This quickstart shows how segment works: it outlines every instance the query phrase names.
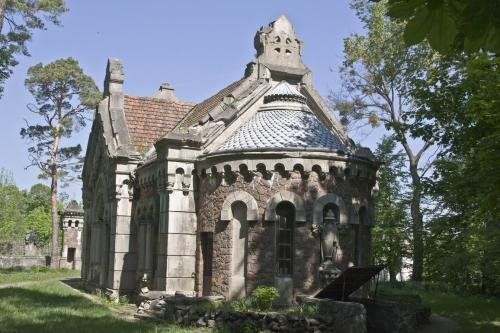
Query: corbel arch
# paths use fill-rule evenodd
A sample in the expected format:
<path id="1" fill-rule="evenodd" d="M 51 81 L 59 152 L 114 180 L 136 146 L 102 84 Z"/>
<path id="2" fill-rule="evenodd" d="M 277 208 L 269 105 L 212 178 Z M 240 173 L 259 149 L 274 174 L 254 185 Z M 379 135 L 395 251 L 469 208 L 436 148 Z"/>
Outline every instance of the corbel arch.
<path id="1" fill-rule="evenodd" d="M 247 210 L 247 221 L 254 221 L 258 220 L 258 205 L 256 200 L 253 196 L 248 193 L 244 191 L 236 191 L 230 193 L 226 198 L 222 206 L 220 217 L 221 221 L 228 221 L 233 218 L 232 211 L 231 207 L 234 202 L 240 201 L 246 204 Z"/>
<path id="2" fill-rule="evenodd" d="M 305 211 L 304 202 L 302 198 L 298 195 L 292 192 L 288 191 L 281 191 L 277 193 L 268 201 L 267 206 L 265 213 L 265 221 L 276 221 L 276 213 L 275 211 L 278 204 L 283 201 L 287 201 L 291 203 L 295 208 L 295 222 L 306 222 L 306 215 Z"/>
<path id="3" fill-rule="evenodd" d="M 323 217 L 323 209 L 327 204 L 332 203 L 336 205 L 339 209 L 339 220 L 340 224 L 348 224 L 348 215 L 346 210 L 346 206 L 341 197 L 336 194 L 332 193 L 328 193 L 316 199 L 314 206 L 313 217 L 313 224 L 318 225 L 322 223 Z"/>

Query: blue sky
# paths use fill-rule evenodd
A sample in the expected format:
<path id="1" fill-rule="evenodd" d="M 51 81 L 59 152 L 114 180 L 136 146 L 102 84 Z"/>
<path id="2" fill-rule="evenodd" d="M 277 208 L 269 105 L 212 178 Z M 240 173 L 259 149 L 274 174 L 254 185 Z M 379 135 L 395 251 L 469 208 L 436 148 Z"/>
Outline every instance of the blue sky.
<path id="1" fill-rule="evenodd" d="M 294 25 L 296 33 L 305 43 L 303 55 L 304 62 L 313 72 L 313 81 L 317 90 L 326 98 L 330 89 L 338 89 L 339 79 L 337 70 L 342 61 L 343 39 L 353 32 L 362 32 L 362 27 L 346 0 L 321 0 L 309 1 L 287 0 L 218 1 L 185 0 L 181 1 L 165 0 L 129 1 L 121 0 L 68 0 L 70 11 L 62 16 L 63 27 L 50 26 L 47 31 L 37 32 L 29 46 L 32 57 L 21 57 L 13 75 L 6 85 L 4 95 L 0 102 L 0 166 L 11 171 L 18 186 L 28 188 L 38 181 L 37 170 L 23 168 L 28 164 L 26 146 L 19 134 L 20 128 L 25 125 L 25 119 L 32 122 L 36 120 L 27 110 L 26 105 L 34 100 L 23 86 L 27 68 L 39 62 L 47 63 L 60 58 L 75 57 L 86 73 L 92 77 L 101 90 L 107 57 L 121 58 L 124 64 L 126 94 L 148 96 L 152 95 L 162 82 L 168 81 L 176 90 L 177 96 L 186 101 L 199 102 L 231 82 L 242 77 L 246 64 L 254 57 L 253 36 L 260 26 L 267 24 L 283 14 L 287 15 Z M 74 137 L 70 143 L 79 141 L 85 148 L 90 125 Z M 75 184 L 62 191 L 79 200 L 81 184 Z M 373 148 L 374 142 L 370 139 L 363 139 L 362 144 Z"/>

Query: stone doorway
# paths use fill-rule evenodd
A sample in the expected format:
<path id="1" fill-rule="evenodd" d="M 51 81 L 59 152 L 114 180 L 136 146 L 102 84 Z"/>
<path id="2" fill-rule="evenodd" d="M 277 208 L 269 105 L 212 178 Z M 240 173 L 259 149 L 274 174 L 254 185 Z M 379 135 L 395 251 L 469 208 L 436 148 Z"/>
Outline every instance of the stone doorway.
<path id="1" fill-rule="evenodd" d="M 232 262 L 231 266 L 232 276 L 229 295 L 230 299 L 237 298 L 246 297 L 247 293 L 246 287 L 247 265 L 248 233 L 247 208 L 243 202 L 237 201 L 231 207 L 233 216 L 232 225 Z"/>

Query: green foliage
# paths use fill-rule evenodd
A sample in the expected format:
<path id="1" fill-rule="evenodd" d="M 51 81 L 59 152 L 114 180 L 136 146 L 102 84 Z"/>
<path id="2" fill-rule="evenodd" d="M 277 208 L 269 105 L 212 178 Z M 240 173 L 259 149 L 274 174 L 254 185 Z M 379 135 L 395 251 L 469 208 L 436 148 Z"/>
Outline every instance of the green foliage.
<path id="1" fill-rule="evenodd" d="M 389 8 L 388 14 L 394 19 L 408 22 L 405 28 L 404 38 L 408 46 L 420 43 L 426 38 L 432 47 L 440 52 L 447 53 L 457 49 L 472 52 L 481 50 L 500 53 L 500 1 L 494 0 L 388 0 Z"/>
<path id="2" fill-rule="evenodd" d="M 246 318 L 241 324 L 238 331 L 244 333 L 257 333 L 262 331 L 260 323 L 257 321 Z"/>
<path id="3" fill-rule="evenodd" d="M 2 96 L 4 82 L 9 78 L 12 73 L 12 68 L 17 65 L 16 55 L 22 55 L 29 56 L 27 44 L 30 41 L 35 30 L 45 30 L 47 21 L 60 26 L 59 16 L 67 11 L 64 0 L 2 0 L 0 3 L 0 97 Z"/>
<path id="4" fill-rule="evenodd" d="M 393 298 L 391 299 L 403 298 L 408 300 L 421 298 L 423 303 L 430 305 L 433 313 L 453 319 L 459 323 L 460 327 L 459 333 L 478 332 L 498 332 L 498 324 L 500 321 L 500 299 L 493 297 L 488 297 L 477 295 L 462 295 L 448 291 L 446 284 L 424 283 L 417 289 L 408 284 L 404 284 L 398 288 L 394 288 L 382 283 L 379 289 L 380 298 Z"/>
<path id="5" fill-rule="evenodd" d="M 434 145 L 433 128 L 429 121 L 429 115 L 415 105 L 420 105 L 419 96 L 419 83 L 432 75 L 432 67 L 439 55 L 423 43 L 412 47 L 406 47 L 403 37 L 404 24 L 392 21 L 386 15 L 386 0 L 374 3 L 364 0 L 353 0 L 352 5 L 366 29 L 366 35 L 354 34 L 344 40 L 344 61 L 340 70 L 343 91 L 335 93 L 330 96 L 335 108 L 339 113 L 343 124 L 360 124 L 374 127 L 383 125 L 395 140 L 402 146 L 407 157 L 407 165 L 411 178 L 411 198 L 410 211 L 412 219 L 413 269 L 412 278 L 419 282 L 422 278 L 423 264 L 423 216 L 421 207 L 422 191 L 421 176 L 431 165 L 421 163 L 422 156 Z"/>
<path id="6" fill-rule="evenodd" d="M 48 211 L 43 207 L 37 207 L 30 211 L 26 218 L 26 226 L 27 230 L 32 230 L 36 232 L 36 242 L 37 246 L 41 246 L 46 245 L 50 243 L 52 226 L 51 223 L 51 218 L 50 211 Z"/>
<path id="7" fill-rule="evenodd" d="M 26 210 L 29 212 L 37 208 L 43 208 L 45 211 L 50 212 L 50 187 L 43 184 L 39 183 L 32 186 L 26 197 Z"/>
<path id="8" fill-rule="evenodd" d="M 296 310 L 298 313 L 302 314 L 307 317 L 315 317 L 319 312 L 319 307 L 318 305 L 310 304 L 302 304 L 298 306 Z"/>
<path id="9" fill-rule="evenodd" d="M 25 226 L 24 228 L 25 216 L 23 215 L 25 203 L 24 202 L 24 193 L 13 184 L 8 184 L 6 185 L 0 185 L 0 238 L 3 240 L 8 240 L 19 237 L 20 234 L 22 238 L 24 238 Z"/>
<path id="10" fill-rule="evenodd" d="M 25 191 L 20 189 L 14 184 L 13 179 L 9 172 L 2 169 L 0 176 L 4 181 L 0 182 L 0 239 L 5 242 L 20 241 L 24 241 L 25 234 L 30 231 L 34 231 L 37 236 L 37 246 L 43 246 L 49 244 L 50 240 L 51 230 L 50 199 L 50 188 L 43 184 L 36 184 L 31 187 L 30 191 Z M 59 208 L 63 207 L 61 203 L 58 203 Z"/>
<path id="11" fill-rule="evenodd" d="M 279 293 L 277 288 L 270 286 L 258 286 L 253 292 L 252 294 L 255 300 L 257 307 L 260 311 L 268 311 L 272 308 L 272 304 L 274 300 L 275 300 L 279 297 Z"/>
<path id="12" fill-rule="evenodd" d="M 86 124 L 88 112 L 96 107 L 101 95 L 92 78 L 84 74 L 77 61 L 71 57 L 66 59 L 60 59 L 46 65 L 40 63 L 29 68 L 25 85 L 36 101 L 36 105 L 29 105 L 30 111 L 40 117 L 40 123 L 22 128 L 20 134 L 31 145 L 28 149 L 31 165 L 40 168 L 40 178 L 64 177 L 70 175 L 72 171 L 76 172 L 81 169 L 81 162 L 79 158 L 82 149 L 79 144 L 75 146 L 62 147 L 60 139 L 71 137 L 73 131 L 77 131 Z"/>
<path id="13" fill-rule="evenodd" d="M 408 191 L 406 187 L 407 172 L 404 171 L 405 167 L 405 157 L 402 151 L 396 151 L 396 141 L 391 137 L 383 137 L 376 150 L 375 154 L 378 160 L 383 163 L 378 172 L 378 178 L 379 190 L 375 206 L 375 219 L 377 222 L 373 229 L 372 233 L 374 258 L 380 264 L 384 264 L 389 271 L 391 282 L 395 283 L 397 273 L 401 272 L 403 265 L 403 258 L 408 258 L 411 254 L 409 244 L 411 243 L 410 236 L 410 222 L 408 218 Z"/>
<path id="14" fill-rule="evenodd" d="M 497 171 L 500 152 L 500 98 L 498 93 L 500 85 L 499 59 L 484 53 L 469 55 L 458 55 L 442 58 L 434 65 L 434 74 L 430 79 L 420 82 L 419 93 L 423 96 L 419 101 L 426 101 L 417 107 L 433 115 L 437 142 L 444 147 L 434 165 L 433 175 L 426 180 L 427 192 L 433 203 L 433 207 L 427 227 L 426 243 L 429 250 L 426 256 L 426 277 L 435 281 L 447 283 L 454 289 L 470 292 L 479 292 L 500 295 L 500 229 L 500 212 L 497 208 L 500 201 L 500 176 Z"/>
<path id="15" fill-rule="evenodd" d="M 51 180 L 52 241 L 51 246 L 51 256 L 56 257 L 58 252 L 57 243 L 58 222 L 56 213 L 57 197 L 59 181 L 67 184 L 75 179 L 80 173 L 82 166 L 81 145 L 69 146 L 63 146 L 61 141 L 65 138 L 70 138 L 73 132 L 86 125 L 88 113 L 95 108 L 100 99 L 101 95 L 92 78 L 84 74 L 77 61 L 71 57 L 66 59 L 60 59 L 46 65 L 40 63 L 29 68 L 25 86 L 35 99 L 35 104 L 29 106 L 30 111 L 40 117 L 38 122 L 21 129 L 20 134 L 29 144 L 28 151 L 30 166 L 36 166 L 40 171 L 39 177 Z"/>
<path id="16" fill-rule="evenodd" d="M 236 312 L 247 312 L 255 310 L 256 308 L 255 300 L 251 298 L 238 298 L 240 299 L 236 299 L 228 301 L 222 303 L 222 308 L 227 311 Z"/>

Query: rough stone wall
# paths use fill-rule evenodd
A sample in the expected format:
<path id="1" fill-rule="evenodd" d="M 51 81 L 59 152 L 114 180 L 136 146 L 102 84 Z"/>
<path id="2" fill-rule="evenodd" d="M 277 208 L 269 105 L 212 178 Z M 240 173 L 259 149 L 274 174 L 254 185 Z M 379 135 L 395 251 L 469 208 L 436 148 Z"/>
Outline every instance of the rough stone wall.
<path id="1" fill-rule="evenodd" d="M 69 228 L 69 227 L 63 232 L 64 237 L 63 244 L 67 246 L 69 248 L 78 248 L 78 228 L 74 227 Z"/>
<path id="2" fill-rule="evenodd" d="M 257 200 L 259 211 L 259 221 L 249 221 L 247 281 L 248 291 L 261 284 L 274 285 L 275 257 L 275 222 L 262 221 L 268 201 L 279 191 L 289 191 L 297 194 L 303 199 L 306 212 L 306 223 L 296 222 L 294 232 L 294 294 L 309 294 L 315 291 L 319 286 L 318 268 L 319 264 L 319 240 L 311 234 L 312 216 L 315 199 L 326 193 L 335 193 L 342 198 L 346 206 L 346 213 L 351 214 L 353 197 L 370 198 L 371 187 L 368 181 L 337 178 L 329 174 L 322 181 L 315 172 L 310 172 L 307 177 L 303 177 L 300 172 L 296 171 L 285 175 L 274 173 L 271 179 L 264 179 L 259 172 L 249 179 L 236 172 L 232 179 L 223 178 L 219 173 L 200 178 L 197 206 L 198 216 L 198 230 L 204 232 L 214 232 L 213 241 L 213 261 L 212 294 L 227 296 L 231 282 L 232 227 L 230 221 L 220 221 L 221 206 L 230 192 L 241 191 L 247 192 Z M 340 229 L 340 248 L 342 255 L 341 265 L 345 268 L 354 261 L 354 229 L 349 224 Z M 199 291 L 202 284 L 202 274 L 197 274 L 198 278 L 197 285 Z M 202 262 L 197 267 L 202 272 Z"/>

